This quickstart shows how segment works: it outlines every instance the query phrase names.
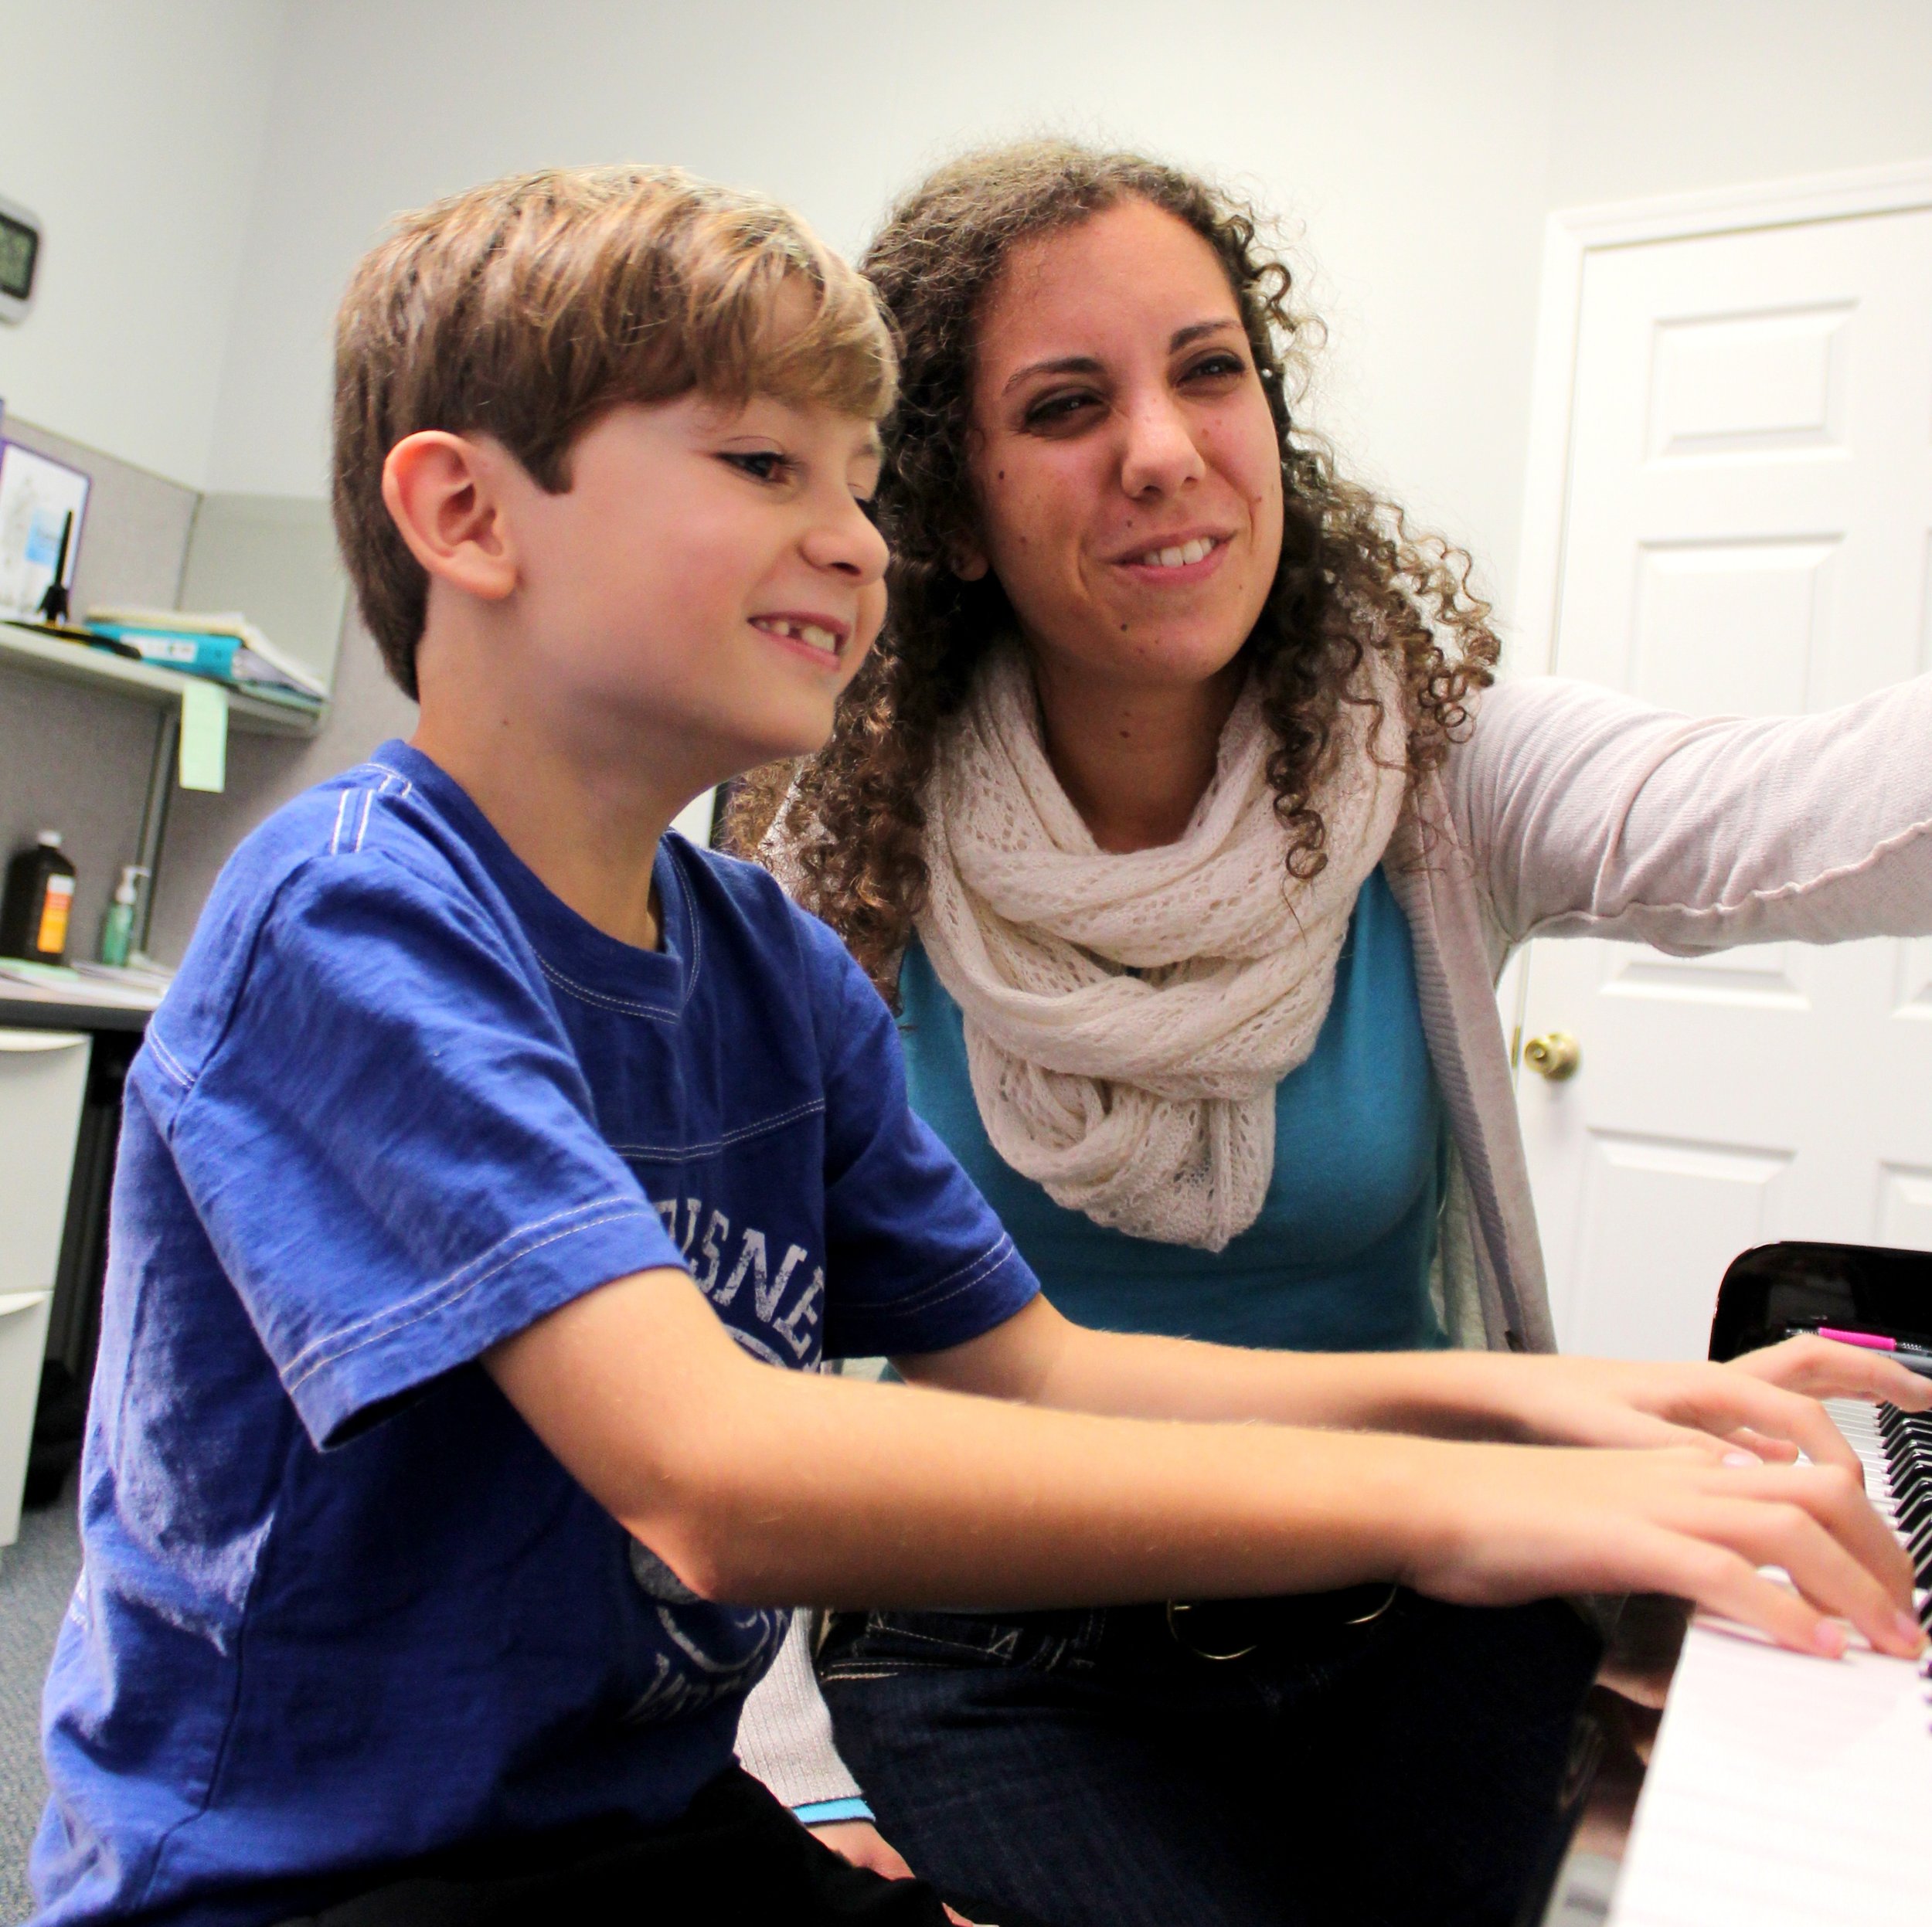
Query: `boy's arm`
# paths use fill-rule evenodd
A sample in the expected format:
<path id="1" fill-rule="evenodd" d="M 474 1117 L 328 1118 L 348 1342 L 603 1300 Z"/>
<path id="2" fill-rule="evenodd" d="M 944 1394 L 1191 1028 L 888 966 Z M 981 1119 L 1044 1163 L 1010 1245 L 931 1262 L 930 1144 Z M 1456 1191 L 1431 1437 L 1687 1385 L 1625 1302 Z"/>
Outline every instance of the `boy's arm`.
<path id="1" fill-rule="evenodd" d="M 490 1351 L 485 1365 L 536 1432 L 596 1499 L 703 1596 L 748 1603 L 1053 1605 L 1326 1589 L 1385 1578 L 1462 1603 L 1502 1602 L 1575 1590 L 1661 1590 L 1694 1599 L 1805 1650 L 1840 1650 L 1844 1635 L 1822 1616 L 1842 1613 L 1885 1651 L 1917 1650 L 1906 1557 L 1842 1468 L 1724 1463 L 1721 1446 L 1671 1452 L 1573 1452 L 1251 1425 L 1164 1422 L 1031 1409 L 954 1393 L 774 1371 L 743 1354 L 684 1273 L 641 1272 L 588 1293 Z M 1788 1571 L 1802 1599 L 1760 1576 L 1767 1563 Z"/>
<path id="2" fill-rule="evenodd" d="M 1782 1460 L 1802 1449 L 1815 1461 L 1857 1470 L 1859 1461 L 1816 1401 L 1831 1395 L 1888 1400 L 1911 1411 L 1932 1408 L 1932 1385 L 1881 1354 L 1815 1337 L 1797 1337 L 1732 1365 L 1645 1363 L 1470 1351 L 1328 1354 L 1241 1349 L 1156 1336 L 1098 1331 L 1071 1323 L 1039 1298 L 982 1336 L 947 1351 L 895 1360 L 903 1375 L 918 1384 L 1071 1411 L 1199 1421 L 1260 1419 L 1279 1424 L 1411 1433 L 1440 1437 L 1640 1448 L 1730 1441 Z"/>

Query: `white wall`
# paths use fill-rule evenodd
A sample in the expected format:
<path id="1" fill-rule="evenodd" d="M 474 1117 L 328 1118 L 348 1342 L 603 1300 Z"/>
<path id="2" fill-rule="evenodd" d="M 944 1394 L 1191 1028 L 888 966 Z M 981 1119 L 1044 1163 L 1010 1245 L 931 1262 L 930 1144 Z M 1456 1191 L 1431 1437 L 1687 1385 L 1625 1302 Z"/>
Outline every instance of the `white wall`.
<path id="1" fill-rule="evenodd" d="M 671 159 L 791 198 L 839 246 L 857 248 L 889 198 L 931 160 L 970 141 L 1047 128 L 1120 140 L 1243 178 L 1301 229 L 1311 289 L 1333 334 L 1317 412 L 1353 466 L 1476 549 L 1492 590 L 1514 578 L 1543 217 L 1553 207 L 1932 154 L 1932 8 L 1920 0 L 1202 0 L 1185 10 L 1146 0 L 988 0 L 970 10 L 903 0 L 716 1 L 702 8 L 615 0 L 295 0 L 282 59 L 216 429 L 213 474 L 221 487 L 298 493 L 319 489 L 325 467 L 329 315 L 349 267 L 392 211 L 514 168 L 614 158 Z"/>
<path id="2" fill-rule="evenodd" d="M 1612 5 L 1559 0 L 1562 19 L 1548 195 L 1553 209 L 1932 156 L 1932 5 L 1910 0 L 1616 0 Z"/>
<path id="3" fill-rule="evenodd" d="M 1919 0 L 1204 0 L 1180 11 L 1151 0 L 988 0 L 971 9 L 908 0 L 0 0 L 0 191 L 39 208 L 51 229 L 43 301 L 26 328 L 0 330 L 0 394 L 22 413 L 183 480 L 225 488 L 315 494 L 325 483 L 330 319 L 343 278 L 391 212 L 514 168 L 625 158 L 669 159 L 791 198 L 840 246 L 857 248 L 894 191 L 965 141 L 1046 128 L 1130 142 L 1243 178 L 1304 231 L 1298 253 L 1333 338 L 1317 410 L 1352 466 L 1476 549 L 1492 588 L 1514 578 L 1543 218 L 1550 208 L 1932 155 L 1932 7 Z"/>
<path id="4" fill-rule="evenodd" d="M 931 161 L 968 141 L 1047 127 L 1148 144 L 1186 161 L 1247 175 L 1276 208 L 1306 223 L 1338 339 L 1330 409 L 1358 463 L 1393 478 L 1476 539 L 1512 529 L 1527 405 L 1525 381 L 1512 384 L 1499 420 L 1493 392 L 1529 352 L 1552 57 L 1543 0 L 1318 6 L 1304 0 L 1206 0 L 1183 11 L 1149 0 L 991 0 L 968 11 L 892 0 L 767 5 L 724 0 L 698 8 L 617 0 L 424 0 L 400 10 L 377 0 L 339 0 L 293 13 L 220 416 L 216 472 L 220 487 L 284 492 L 316 488 L 324 466 L 329 311 L 349 267 L 392 210 L 517 167 L 621 158 L 666 159 L 783 193 L 842 247 L 861 245 L 891 196 Z M 1497 379 L 1451 380 L 1473 357 Z"/>
<path id="5" fill-rule="evenodd" d="M 223 371 L 286 6 L 275 0 L 0 0 L 0 195 L 31 208 L 46 223 L 35 308 L 23 325 L 0 327 L 0 398 L 18 415 L 178 481 L 206 485 Z"/>

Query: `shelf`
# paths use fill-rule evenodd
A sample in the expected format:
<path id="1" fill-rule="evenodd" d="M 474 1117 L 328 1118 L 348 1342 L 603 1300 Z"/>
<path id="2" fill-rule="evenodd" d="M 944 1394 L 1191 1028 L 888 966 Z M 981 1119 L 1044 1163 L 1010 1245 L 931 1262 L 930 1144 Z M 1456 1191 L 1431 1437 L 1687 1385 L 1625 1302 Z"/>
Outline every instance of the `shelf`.
<path id="1" fill-rule="evenodd" d="M 183 690 L 192 683 L 206 685 L 211 681 L 43 634 L 0 620 L 0 665 L 109 692 L 160 708 L 179 705 Z M 302 737 L 315 736 L 328 713 L 326 704 L 320 712 L 308 712 L 239 692 L 224 684 L 216 684 L 228 697 L 230 728 L 236 732 Z"/>

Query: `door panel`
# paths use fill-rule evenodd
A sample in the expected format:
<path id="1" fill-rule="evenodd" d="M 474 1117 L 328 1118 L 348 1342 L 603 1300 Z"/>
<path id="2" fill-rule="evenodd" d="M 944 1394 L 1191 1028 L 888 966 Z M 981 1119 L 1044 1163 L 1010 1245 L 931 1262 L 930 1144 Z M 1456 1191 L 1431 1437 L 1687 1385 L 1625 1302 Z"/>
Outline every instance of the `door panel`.
<path id="1" fill-rule="evenodd" d="M 1721 1273 L 1735 1252 L 1774 1236 L 1791 1155 L 1787 1151 L 1601 1130 L 1590 1133 L 1584 1205 L 1580 1219 L 1580 1288 L 1574 1348 L 1594 1354 L 1648 1358 L 1703 1355 Z M 1662 1222 L 1679 1225 L 1679 1262 L 1695 1276 L 1709 1276 L 1709 1287 L 1662 1293 L 1643 1288 L 1654 1255 L 1649 1248 L 1650 1228 Z"/>
<path id="2" fill-rule="evenodd" d="M 1912 211 L 1601 250 L 1585 257 L 1554 668 L 1692 714 L 1777 714 L 1829 708 L 1932 666 L 1932 212 Z M 1689 960 L 1595 940 L 1538 943 L 1528 966 L 1523 1035 L 1566 1030 L 1583 1048 L 1577 1075 L 1552 1085 L 1525 1071 L 1519 1098 L 1560 1338 L 1566 1346 L 1633 1357 L 1702 1356 L 1718 1276 L 1738 1249 L 1777 1236 L 1875 1241 L 1932 1249 L 1932 939 L 1825 947 L 1776 944 Z"/>

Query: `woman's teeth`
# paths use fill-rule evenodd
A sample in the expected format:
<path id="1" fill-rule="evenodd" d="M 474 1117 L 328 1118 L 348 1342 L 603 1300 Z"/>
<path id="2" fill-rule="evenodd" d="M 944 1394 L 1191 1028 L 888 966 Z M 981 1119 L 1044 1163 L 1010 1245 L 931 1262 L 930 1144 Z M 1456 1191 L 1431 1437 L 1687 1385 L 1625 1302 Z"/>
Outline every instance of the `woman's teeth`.
<path id="1" fill-rule="evenodd" d="M 770 634 L 803 642 L 808 647 L 834 655 L 837 654 L 840 641 L 835 633 L 815 624 L 775 619 L 753 618 L 753 625 Z"/>
<path id="2" fill-rule="evenodd" d="M 1188 566 L 1205 559 L 1217 545 L 1214 538 L 1198 538 L 1182 545 L 1151 550 L 1134 559 L 1136 566 L 1175 568 Z"/>

